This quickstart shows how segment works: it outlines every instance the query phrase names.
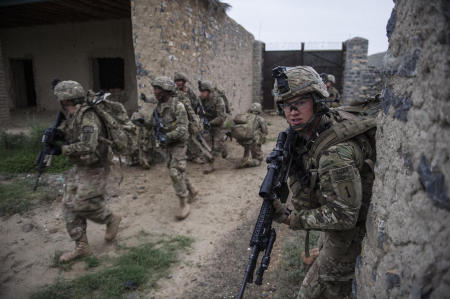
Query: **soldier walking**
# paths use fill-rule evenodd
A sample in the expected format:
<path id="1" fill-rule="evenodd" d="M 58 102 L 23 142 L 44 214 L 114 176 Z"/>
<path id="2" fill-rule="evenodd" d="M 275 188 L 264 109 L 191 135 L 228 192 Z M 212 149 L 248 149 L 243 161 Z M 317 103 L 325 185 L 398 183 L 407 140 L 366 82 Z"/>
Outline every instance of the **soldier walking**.
<path id="1" fill-rule="evenodd" d="M 215 160 L 220 156 L 226 156 L 226 151 L 224 143 L 224 138 L 225 132 L 223 126 L 226 119 L 226 112 L 224 100 L 222 98 L 219 94 L 213 92 L 213 86 L 211 82 L 207 81 L 199 81 L 200 99 L 205 111 L 205 116 L 209 123 L 210 127 L 209 131 L 211 140 L 213 159 L 207 163 L 207 166 L 203 173 L 207 174 L 213 172 L 215 168 L 214 167 Z"/>
<path id="2" fill-rule="evenodd" d="M 80 257 L 91 253 L 86 233 L 87 219 L 102 224 L 106 224 L 105 241 L 111 241 L 117 236 L 121 216 L 113 213 L 106 205 L 105 188 L 109 173 L 109 168 L 112 156 L 112 152 L 108 143 L 101 141 L 108 137 L 103 121 L 86 102 L 86 94 L 83 88 L 77 81 L 61 81 L 54 87 L 54 94 L 61 105 L 66 118 L 59 128 L 65 140 L 65 145 L 54 145 L 56 153 L 65 155 L 75 166 L 67 173 L 62 204 L 63 214 L 67 230 L 71 238 L 75 243 L 75 249 L 60 256 L 60 262 L 68 262 Z"/>
<path id="3" fill-rule="evenodd" d="M 154 128 L 160 128 L 159 134 L 155 133 L 158 142 L 165 148 L 167 155 L 167 164 L 174 188 L 180 204 L 175 217 L 179 220 L 185 219 L 190 214 L 190 204 L 198 198 L 198 192 L 186 176 L 185 170 L 186 168 L 186 158 L 187 142 L 189 137 L 188 126 L 189 122 L 187 113 L 184 105 L 177 99 L 175 91 L 175 84 L 170 78 L 162 76 L 155 78 L 152 82 L 155 96 L 158 102 L 151 119 L 151 126 Z"/>

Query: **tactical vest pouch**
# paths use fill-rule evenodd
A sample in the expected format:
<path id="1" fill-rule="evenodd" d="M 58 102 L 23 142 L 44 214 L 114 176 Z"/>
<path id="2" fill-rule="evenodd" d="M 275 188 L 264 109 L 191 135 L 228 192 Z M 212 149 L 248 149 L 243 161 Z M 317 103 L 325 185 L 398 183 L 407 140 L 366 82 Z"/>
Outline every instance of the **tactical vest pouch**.
<path id="1" fill-rule="evenodd" d="M 249 114 L 243 113 L 245 114 L 238 114 L 234 119 L 234 123 L 236 124 L 232 126 L 231 131 L 232 137 L 236 139 L 239 142 L 246 142 L 252 140 L 254 137 L 256 122 L 256 117 L 255 115 Z"/>

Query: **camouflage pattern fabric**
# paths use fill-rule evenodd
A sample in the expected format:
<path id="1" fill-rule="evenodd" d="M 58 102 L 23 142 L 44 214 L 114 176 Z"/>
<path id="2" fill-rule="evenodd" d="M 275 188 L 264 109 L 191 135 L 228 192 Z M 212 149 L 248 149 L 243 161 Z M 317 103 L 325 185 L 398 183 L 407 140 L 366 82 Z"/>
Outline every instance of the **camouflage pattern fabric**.
<path id="1" fill-rule="evenodd" d="M 293 194 L 292 201 L 295 209 L 290 216 L 290 229 L 317 230 L 322 232 L 321 238 L 322 242 L 318 258 L 308 273 L 302 286 L 298 298 L 345 298 L 349 293 L 349 286 L 354 273 L 356 258 L 360 254 L 362 240 L 365 232 L 365 214 L 362 210 L 363 192 L 362 187 L 369 188 L 373 182 L 373 176 L 364 176 L 365 183 L 361 181 L 364 165 L 365 155 L 360 145 L 355 138 L 340 143 L 323 150 L 317 162 L 313 159 L 315 153 L 306 145 L 305 139 L 300 139 L 295 149 L 296 157 L 303 166 L 308 171 L 301 171 L 299 167 L 293 167 L 289 177 L 290 188 Z M 330 124 L 331 120 L 324 116 L 319 127 L 325 127 Z M 305 176 L 305 172 L 310 174 Z"/>
<path id="2" fill-rule="evenodd" d="M 334 108 L 341 106 L 341 105 L 339 102 L 340 98 L 340 94 L 338 90 L 333 86 L 329 88 L 328 89 L 329 97 L 326 99 L 329 101 L 336 101 L 334 102 L 328 102 L 327 105 Z"/>
<path id="3" fill-rule="evenodd" d="M 241 161 L 240 167 L 246 167 L 259 166 L 263 158 L 263 153 L 261 147 L 265 141 L 265 137 L 268 133 L 267 125 L 263 117 L 254 113 L 248 113 L 252 116 L 254 116 L 254 120 L 249 120 L 254 122 L 254 138 L 247 142 L 239 142 L 244 148 L 244 155 Z"/>
<path id="4" fill-rule="evenodd" d="M 223 138 L 225 134 L 225 130 L 222 128 L 224 123 L 226 119 L 225 106 L 223 99 L 219 96 L 214 93 L 213 92 L 211 98 L 201 99 L 203 105 L 205 110 L 205 114 L 211 125 L 211 128 L 209 133 L 212 147 L 212 153 L 214 157 L 222 156 L 222 152 L 226 151 L 224 142 Z"/>
<path id="5" fill-rule="evenodd" d="M 67 230 L 72 240 L 77 241 L 86 233 L 87 219 L 100 224 L 106 224 L 110 221 L 110 217 L 112 213 L 106 206 L 105 189 L 109 171 L 107 167 L 96 167 L 76 166 L 69 171 L 66 181 L 62 203 L 63 215 L 66 225 Z"/>
<path id="6" fill-rule="evenodd" d="M 68 232 L 71 238 L 77 242 L 86 231 L 86 218 L 98 223 L 108 223 L 112 212 L 106 207 L 105 198 L 105 187 L 108 177 L 110 160 L 112 156 L 111 150 L 107 144 L 98 140 L 106 136 L 103 125 L 99 117 L 91 110 L 87 110 L 88 107 L 82 106 L 73 114 L 68 116 L 67 120 L 62 123 L 60 128 L 64 133 L 67 145 L 62 146 L 62 153 L 68 157 L 75 165 L 66 176 L 66 184 L 63 197 L 63 214 Z"/>
<path id="7" fill-rule="evenodd" d="M 189 125 L 188 116 L 184 105 L 175 97 L 171 97 L 169 101 L 165 102 L 159 102 L 156 108 L 163 125 L 162 131 L 167 135 L 167 143 L 166 151 L 168 160 L 167 161 L 167 166 L 169 170 L 169 174 L 172 180 L 173 186 L 177 196 L 184 197 L 188 195 L 188 186 L 190 183 L 185 174 L 186 164 L 186 145 L 189 137 L 188 126 Z M 152 116 L 152 122 L 155 126 L 155 121 Z"/>

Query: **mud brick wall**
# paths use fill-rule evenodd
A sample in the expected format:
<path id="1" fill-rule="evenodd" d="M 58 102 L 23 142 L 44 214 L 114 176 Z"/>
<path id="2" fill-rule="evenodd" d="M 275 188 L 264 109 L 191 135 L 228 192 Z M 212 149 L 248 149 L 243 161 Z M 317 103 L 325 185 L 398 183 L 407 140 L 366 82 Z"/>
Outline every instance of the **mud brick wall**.
<path id="1" fill-rule="evenodd" d="M 264 60 L 265 44 L 259 41 L 255 41 L 253 47 L 253 102 L 257 102 L 262 104 L 263 100 L 263 66 Z"/>
<path id="2" fill-rule="evenodd" d="M 8 122 L 10 117 L 9 110 L 9 101 L 7 88 L 6 83 L 5 71 L 3 63 L 2 49 L 2 45 L 0 40 L 0 124 Z"/>
<path id="3" fill-rule="evenodd" d="M 356 287 L 358 298 L 448 298 L 450 293 L 450 150 L 450 86 L 448 81 L 450 69 L 450 33 L 449 22 L 450 2 L 443 0 L 430 1 L 426 0 L 397 0 L 387 27 L 389 47 L 385 62 L 386 87 L 383 92 L 382 113 L 378 118 L 376 179 L 374 185 L 372 202 L 367 223 L 367 235 L 363 243 L 362 253 L 356 265 Z"/>
<path id="4" fill-rule="evenodd" d="M 138 94 L 144 93 L 148 96 L 153 93 L 150 82 L 155 76 L 164 75 L 172 77 L 175 71 L 181 71 L 187 74 L 192 88 L 198 95 L 197 80 L 209 80 L 225 91 L 232 104 L 232 113 L 243 112 L 250 107 L 254 97 L 253 82 L 254 37 L 241 26 L 224 14 L 217 13 L 206 5 L 206 1 L 191 0 L 187 1 L 131 0 L 131 7 L 133 39 L 135 53 L 137 76 Z"/>

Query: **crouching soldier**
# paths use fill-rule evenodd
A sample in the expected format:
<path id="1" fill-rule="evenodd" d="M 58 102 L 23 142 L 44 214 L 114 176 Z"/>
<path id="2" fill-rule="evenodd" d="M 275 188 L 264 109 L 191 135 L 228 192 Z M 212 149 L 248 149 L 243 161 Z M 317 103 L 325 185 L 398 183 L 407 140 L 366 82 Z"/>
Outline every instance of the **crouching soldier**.
<path id="1" fill-rule="evenodd" d="M 60 262 L 68 262 L 80 257 L 91 253 L 86 233 L 87 219 L 100 224 L 106 224 L 106 232 L 104 237 L 106 241 L 111 241 L 117 236 L 121 216 L 115 214 L 106 206 L 105 189 L 109 173 L 109 168 L 112 156 L 111 149 L 107 142 L 102 142 L 107 136 L 104 124 L 100 118 L 86 102 L 86 94 L 83 88 L 77 81 L 61 81 L 54 87 L 54 94 L 61 105 L 66 118 L 59 128 L 65 140 L 65 146 L 54 145 L 56 153 L 65 155 L 74 165 L 66 177 L 62 206 L 64 218 L 69 235 L 75 242 L 75 249 L 60 256 Z"/>
<path id="2" fill-rule="evenodd" d="M 263 157 L 263 153 L 261 147 L 265 140 L 265 138 L 268 133 L 267 125 L 263 117 L 261 116 L 262 112 L 261 104 L 257 103 L 253 103 L 248 113 L 241 115 L 238 114 L 235 118 L 234 122 L 236 123 L 232 128 L 232 135 L 238 142 L 238 143 L 244 147 L 244 154 L 242 160 L 238 166 L 239 168 L 260 166 Z M 238 119 L 242 120 L 240 125 Z"/>

